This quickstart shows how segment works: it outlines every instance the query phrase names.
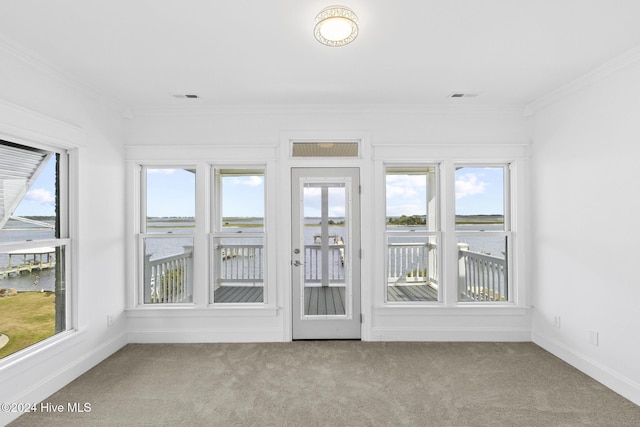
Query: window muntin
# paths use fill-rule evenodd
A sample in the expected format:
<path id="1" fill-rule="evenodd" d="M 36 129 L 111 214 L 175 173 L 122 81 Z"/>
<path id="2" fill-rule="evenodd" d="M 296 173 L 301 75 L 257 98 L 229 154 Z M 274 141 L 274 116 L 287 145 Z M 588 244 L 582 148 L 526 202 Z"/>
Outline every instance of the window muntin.
<path id="1" fill-rule="evenodd" d="M 439 283 L 439 248 L 440 242 L 439 223 L 438 168 L 435 164 L 426 166 L 387 167 L 385 172 L 386 218 L 386 285 L 385 300 L 391 303 L 436 301 L 440 300 Z"/>
<path id="2" fill-rule="evenodd" d="M 265 177 L 263 168 L 214 168 L 214 176 L 212 204 L 213 232 L 211 238 L 210 262 L 212 275 L 211 303 L 264 303 L 266 299 L 264 283 L 266 259 L 265 240 Z"/>
<path id="3" fill-rule="evenodd" d="M 142 258 L 140 299 L 143 304 L 181 304 L 193 302 L 193 275 L 195 219 L 195 184 L 196 174 L 195 167 L 143 166 L 141 170 L 142 216 L 141 220 L 140 251 Z"/>
<path id="4" fill-rule="evenodd" d="M 457 165 L 455 173 L 456 234 L 458 250 L 458 301 L 463 302 L 499 302 L 510 301 L 508 258 L 510 238 L 508 191 L 509 171 L 508 165 Z"/>
<path id="5" fill-rule="evenodd" d="M 9 340 L 0 351 L 0 358 L 13 353 L 70 328 L 68 317 L 68 296 L 69 245 L 67 219 L 67 200 L 68 154 L 64 151 L 56 151 L 25 146 L 0 140 L 0 288 L 4 290 L 0 303 L 0 333 Z"/>

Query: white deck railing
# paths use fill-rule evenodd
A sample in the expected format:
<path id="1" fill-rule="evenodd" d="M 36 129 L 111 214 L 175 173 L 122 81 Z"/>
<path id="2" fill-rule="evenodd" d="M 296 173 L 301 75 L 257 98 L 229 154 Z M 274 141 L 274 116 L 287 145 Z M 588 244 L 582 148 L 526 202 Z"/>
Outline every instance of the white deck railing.
<path id="1" fill-rule="evenodd" d="M 508 301 L 509 297 L 508 292 L 508 282 L 507 259 L 470 251 L 467 244 L 459 244 L 459 290 L 463 300 L 480 301 Z"/>
<path id="2" fill-rule="evenodd" d="M 219 262 L 216 266 L 218 280 L 218 284 L 227 283 L 231 283 L 235 285 L 241 284 L 249 284 L 254 286 L 263 282 L 263 272 L 264 250 L 263 245 L 245 245 L 227 244 L 216 246 Z"/>
<path id="3" fill-rule="evenodd" d="M 193 258 L 193 246 L 184 246 L 184 252 L 176 255 L 150 260 L 152 254 L 145 254 L 144 273 L 144 300 L 146 304 L 167 303 L 178 303 L 190 301 L 192 296 Z"/>
<path id="4" fill-rule="evenodd" d="M 387 270 L 387 282 L 390 286 L 399 285 L 404 285 L 408 283 L 417 284 L 429 284 L 437 287 L 438 281 L 438 249 L 436 244 L 432 243 L 411 244 L 403 243 L 388 243 Z"/>
<path id="5" fill-rule="evenodd" d="M 470 251 L 467 244 L 459 244 L 459 289 L 463 299 L 477 301 L 508 301 L 507 259 Z M 185 253 L 152 260 L 148 254 L 145 263 L 145 303 L 163 303 L 182 302 L 190 299 L 192 290 L 193 246 L 185 246 Z M 388 245 L 387 282 L 389 286 L 415 284 L 438 286 L 438 245 L 433 243 L 415 244 L 394 243 Z M 263 267 L 264 249 L 262 245 L 222 245 L 217 247 L 219 255 L 215 268 L 218 272 L 218 285 L 224 283 L 258 285 L 263 285 Z M 320 245 L 304 245 L 305 281 L 311 283 L 322 282 L 322 254 Z M 330 283 L 345 283 L 344 257 L 345 245 L 329 245 L 327 274 Z"/>
<path id="6" fill-rule="evenodd" d="M 321 283 L 323 275 L 323 265 L 321 245 L 315 244 L 313 245 L 304 245 L 304 252 L 305 283 Z M 345 283 L 344 254 L 345 244 L 336 244 L 334 245 L 328 245 L 328 250 L 327 254 L 328 258 L 327 269 L 328 283 Z"/>

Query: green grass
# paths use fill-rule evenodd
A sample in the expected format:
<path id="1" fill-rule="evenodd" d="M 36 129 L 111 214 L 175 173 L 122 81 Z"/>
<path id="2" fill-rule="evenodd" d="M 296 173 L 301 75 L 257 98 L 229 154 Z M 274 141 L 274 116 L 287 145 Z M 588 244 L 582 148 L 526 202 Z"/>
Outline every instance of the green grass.
<path id="1" fill-rule="evenodd" d="M 20 292 L 17 296 L 0 297 L 0 332 L 10 338 L 7 345 L 0 349 L 0 358 L 4 357 L 54 335 L 55 331 L 55 296 L 53 292 Z"/>

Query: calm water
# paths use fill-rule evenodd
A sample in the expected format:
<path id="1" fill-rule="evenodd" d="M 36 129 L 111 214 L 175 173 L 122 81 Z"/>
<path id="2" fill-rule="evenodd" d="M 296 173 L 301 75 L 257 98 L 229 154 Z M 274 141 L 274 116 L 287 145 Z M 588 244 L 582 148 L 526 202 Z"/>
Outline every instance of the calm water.
<path id="1" fill-rule="evenodd" d="M 42 290 L 51 291 L 55 290 L 55 269 L 48 269 L 40 271 L 35 271 L 31 273 L 24 273 L 18 276 L 12 276 L 5 278 L 0 274 L 0 288 L 15 288 L 20 291 L 38 291 Z M 5 226 L 5 229 L 0 230 L 0 242 L 39 240 L 51 239 L 55 237 L 55 232 L 51 229 L 42 229 L 37 226 L 13 220 L 9 220 Z M 9 254 L 0 252 L 0 273 L 9 263 Z M 12 259 L 13 264 L 22 263 L 23 257 L 14 255 Z M 53 221 L 44 221 L 48 223 L 53 224 Z"/>
<path id="2" fill-rule="evenodd" d="M 15 288 L 22 291 L 54 290 L 55 270 L 49 269 L 38 272 L 28 273 L 7 278 L 0 278 L 0 288 Z M 0 234 L 0 242 L 50 239 L 54 237 L 54 230 L 39 229 L 35 226 L 16 221 L 10 220 Z M 145 251 L 151 255 L 152 260 L 184 252 L 183 246 L 193 245 L 193 238 L 174 238 L 162 236 L 147 239 Z M 503 238 L 477 236 L 471 236 L 460 240 L 470 245 L 470 250 L 504 258 L 505 247 Z M 222 244 L 259 244 L 264 243 L 259 239 L 242 237 L 242 233 L 250 233 L 253 229 L 238 227 L 226 227 L 225 231 L 238 234 L 238 238 L 230 237 L 223 239 Z M 193 221 L 178 222 L 157 222 L 153 224 L 164 227 L 153 231 L 179 233 L 187 233 L 193 229 Z M 320 227 L 308 226 L 304 228 L 304 244 L 314 244 L 314 234 L 320 234 Z M 493 230 L 500 230 L 500 225 L 464 225 L 459 227 L 460 231 Z M 329 233 L 344 237 L 346 233 L 345 226 L 329 226 Z M 7 253 L 0 253 L 0 271 L 8 265 L 9 257 Z M 404 231 L 416 230 L 416 227 L 394 227 L 394 229 Z M 391 238 L 390 243 L 400 243 L 408 240 L 401 238 Z M 313 225 L 318 224 L 318 219 L 307 219 L 306 224 Z M 421 239 L 419 239 L 409 239 L 410 243 Z M 14 264 L 19 260 L 14 256 Z"/>

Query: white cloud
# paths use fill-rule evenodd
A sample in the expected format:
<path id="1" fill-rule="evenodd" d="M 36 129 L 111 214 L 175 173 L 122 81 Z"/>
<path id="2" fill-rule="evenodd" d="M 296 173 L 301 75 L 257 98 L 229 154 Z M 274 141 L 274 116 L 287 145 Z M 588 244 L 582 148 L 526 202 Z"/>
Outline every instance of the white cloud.
<path id="1" fill-rule="evenodd" d="M 38 189 L 34 189 L 28 192 L 25 196 L 25 200 L 31 201 L 42 204 L 55 204 L 55 197 L 48 191 L 39 187 Z"/>
<path id="2" fill-rule="evenodd" d="M 413 198 L 417 196 L 419 191 L 424 194 L 426 190 L 426 179 L 424 175 L 387 175 L 386 184 L 386 190 L 387 198 L 399 197 L 406 198 Z"/>
<path id="3" fill-rule="evenodd" d="M 173 174 L 176 170 L 177 169 L 147 169 L 147 172 L 150 174 L 160 174 L 169 175 Z"/>
<path id="4" fill-rule="evenodd" d="M 386 185 L 386 193 L 388 198 L 399 197 L 405 198 L 409 198 L 416 197 L 417 193 L 414 188 L 398 186 Z"/>
<path id="5" fill-rule="evenodd" d="M 468 173 L 461 176 L 455 181 L 455 195 L 456 199 L 460 199 L 464 197 L 479 194 L 484 194 L 488 184 L 485 182 L 480 181 L 477 175 L 472 173 Z"/>
<path id="6" fill-rule="evenodd" d="M 398 217 L 402 215 L 412 216 L 413 215 L 425 215 L 425 207 L 415 204 L 405 204 L 403 205 L 395 205 L 387 207 L 387 216 Z"/>
<path id="7" fill-rule="evenodd" d="M 242 182 L 242 184 L 252 187 L 254 187 L 262 185 L 264 180 L 262 176 L 250 176 L 245 178 Z"/>

